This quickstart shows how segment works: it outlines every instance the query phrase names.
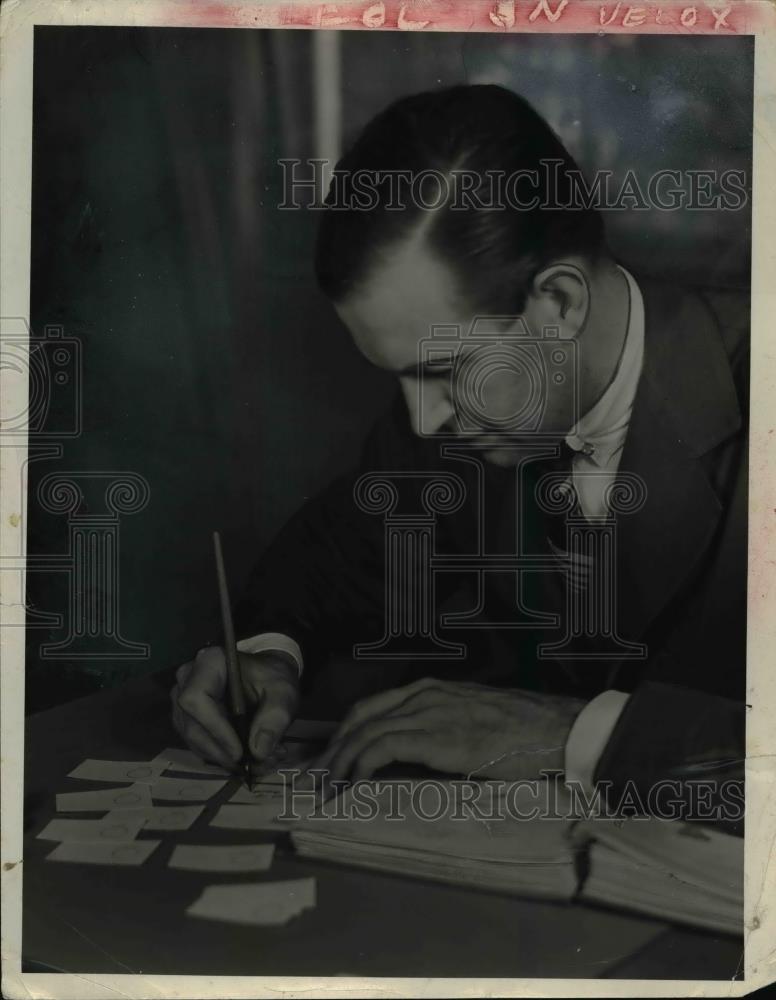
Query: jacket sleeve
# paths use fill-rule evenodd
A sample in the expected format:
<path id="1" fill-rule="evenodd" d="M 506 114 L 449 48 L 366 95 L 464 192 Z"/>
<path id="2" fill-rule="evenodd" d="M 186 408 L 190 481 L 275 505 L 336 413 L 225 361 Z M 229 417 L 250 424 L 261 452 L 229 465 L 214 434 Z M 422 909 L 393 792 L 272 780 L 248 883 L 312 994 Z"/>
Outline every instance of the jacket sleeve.
<path id="1" fill-rule="evenodd" d="M 304 504 L 288 521 L 259 560 L 234 611 L 235 629 L 239 639 L 265 632 L 281 632 L 300 644 L 306 674 L 333 651 L 344 652 L 355 643 L 380 640 L 385 629 L 385 531 L 383 515 L 364 511 L 353 495 L 358 478 L 366 472 L 422 471 L 429 468 L 427 443 L 413 437 L 402 396 L 398 396 L 392 409 L 377 422 L 367 438 L 359 465 Z"/>
<path id="2" fill-rule="evenodd" d="M 636 689 L 625 706 L 595 770 L 594 782 L 602 788 L 611 807 L 628 800 L 635 811 L 660 815 L 680 809 L 682 817 L 721 824 L 734 832 L 741 832 L 743 823 L 746 705 L 740 701 L 664 683 L 646 682 Z"/>

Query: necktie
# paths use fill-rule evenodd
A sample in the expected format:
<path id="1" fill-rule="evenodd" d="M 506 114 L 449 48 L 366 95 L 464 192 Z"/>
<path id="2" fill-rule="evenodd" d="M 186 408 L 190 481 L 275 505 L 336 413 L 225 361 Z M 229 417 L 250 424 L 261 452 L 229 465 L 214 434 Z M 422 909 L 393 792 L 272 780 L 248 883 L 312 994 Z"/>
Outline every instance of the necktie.
<path id="1" fill-rule="evenodd" d="M 536 463 L 538 495 L 542 526 L 546 534 L 547 547 L 555 557 L 558 572 L 543 574 L 544 608 L 559 613 L 558 641 L 562 639 L 574 620 L 583 620 L 588 601 L 600 599 L 600 582 L 596 578 L 596 545 L 591 545 L 591 531 L 595 534 L 597 518 L 588 519 L 581 506 L 573 480 L 573 458 L 579 453 L 562 441 L 558 456 Z M 578 651 L 579 660 L 555 660 L 565 676 L 565 686 L 569 683 L 581 696 L 592 697 L 606 687 L 609 664 L 588 659 L 596 645 L 596 636 L 574 632 L 573 648 Z M 559 502 L 550 510 L 540 501 L 548 495 L 555 495 Z M 562 677 L 548 669 L 547 675 L 550 687 Z M 554 488 L 548 482 L 542 490 L 541 477 L 552 472 Z M 571 647 L 566 646 L 564 656 L 568 656 Z M 553 642 L 553 636 L 547 635 L 548 641 Z M 560 502 L 565 495 L 566 503 Z M 568 530 L 569 521 L 573 526 Z"/>
<path id="2" fill-rule="evenodd" d="M 562 557 L 567 551 L 567 524 L 569 517 L 579 516 L 581 512 L 573 481 L 573 458 L 576 453 L 564 440 L 559 443 L 559 455 L 538 463 L 538 471 L 537 483 L 540 493 L 540 506 L 543 516 L 546 535 L 553 552 Z M 545 485 L 541 484 L 541 477 L 552 474 L 552 480 L 545 480 Z"/>

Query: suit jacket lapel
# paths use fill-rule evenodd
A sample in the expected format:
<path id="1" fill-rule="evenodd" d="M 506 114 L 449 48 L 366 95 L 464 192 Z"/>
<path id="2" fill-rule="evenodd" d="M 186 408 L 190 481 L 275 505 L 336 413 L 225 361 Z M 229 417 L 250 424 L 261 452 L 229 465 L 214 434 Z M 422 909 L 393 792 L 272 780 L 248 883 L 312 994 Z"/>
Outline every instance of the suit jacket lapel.
<path id="1" fill-rule="evenodd" d="M 682 587 L 712 540 L 722 508 L 698 458 L 736 431 L 742 424 L 730 367 L 714 318 L 701 299 L 640 281 L 645 308 L 645 349 L 644 364 L 620 468 L 640 476 L 646 489 L 646 502 L 636 513 L 619 517 L 617 525 L 618 608 L 616 613 L 620 637 L 633 641 L 643 638 L 648 626 Z"/>
<path id="2" fill-rule="evenodd" d="M 636 641 L 642 637 L 648 625 L 675 594 L 710 542 L 719 518 L 721 506 L 700 464 L 687 450 L 655 398 L 654 386 L 647 381 L 640 388 L 620 469 L 638 475 L 644 484 L 646 497 L 643 507 L 633 514 L 619 516 L 616 529 L 618 578 L 617 583 L 618 600 L 617 617 L 620 638 Z"/>

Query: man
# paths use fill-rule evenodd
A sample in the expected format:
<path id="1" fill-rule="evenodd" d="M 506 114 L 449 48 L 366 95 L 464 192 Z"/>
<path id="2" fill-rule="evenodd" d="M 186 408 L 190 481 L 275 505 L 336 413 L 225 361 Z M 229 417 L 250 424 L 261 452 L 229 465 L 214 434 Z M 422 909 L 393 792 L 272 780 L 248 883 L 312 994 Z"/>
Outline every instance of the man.
<path id="1" fill-rule="evenodd" d="M 258 762 L 268 757 L 298 708 L 300 680 L 314 685 L 334 651 L 379 635 L 386 612 L 387 560 L 383 522 L 357 502 L 359 477 L 375 471 L 402 482 L 446 473 L 465 487 L 466 503 L 438 519 L 437 554 L 448 553 L 457 572 L 433 574 L 438 604 L 469 608 L 457 621 L 491 622 L 490 643 L 454 665 L 397 655 L 379 690 L 352 706 L 320 761 L 337 778 L 363 778 L 395 760 L 468 776 L 516 778 L 558 768 L 586 783 L 602 779 L 643 789 L 669 777 L 741 778 L 745 662 L 747 314 L 742 306 L 724 317 L 696 294 L 641 279 L 618 265 L 607 251 L 600 214 L 575 202 L 577 166 L 543 120 L 518 96 L 495 86 L 472 86 L 419 95 L 397 102 L 372 121 L 339 164 L 319 233 L 315 265 L 320 283 L 363 355 L 397 376 L 402 396 L 367 439 L 360 468 L 305 505 L 264 555 L 237 613 L 244 677 L 256 710 L 249 745 Z M 173 697 L 175 723 L 186 740 L 207 758 L 234 763 L 241 749 L 224 711 L 224 654 L 213 647 L 179 669 Z M 569 538 L 540 492 L 545 484 L 559 486 L 578 525 L 610 523 L 621 486 L 642 494 L 616 522 L 613 556 L 570 555 Z M 587 602 L 606 601 L 608 648 L 583 633 L 573 655 L 551 655 L 566 629 L 573 587 Z M 537 568 L 474 573 L 455 554 L 482 553 L 484 537 L 488 554 L 519 555 L 526 543 Z M 446 363 L 424 361 L 424 343 L 439 325 L 461 331 Z M 508 205 L 492 206 L 492 182 L 503 176 L 513 182 Z M 396 177 L 410 178 L 412 197 L 397 206 Z M 522 343 L 544 344 L 533 373 Z M 466 199 L 451 181 L 467 175 Z M 483 316 L 490 325 L 484 340 L 477 335 Z M 441 447 L 455 435 L 459 448 Z M 573 371 L 562 367 L 571 352 Z"/>

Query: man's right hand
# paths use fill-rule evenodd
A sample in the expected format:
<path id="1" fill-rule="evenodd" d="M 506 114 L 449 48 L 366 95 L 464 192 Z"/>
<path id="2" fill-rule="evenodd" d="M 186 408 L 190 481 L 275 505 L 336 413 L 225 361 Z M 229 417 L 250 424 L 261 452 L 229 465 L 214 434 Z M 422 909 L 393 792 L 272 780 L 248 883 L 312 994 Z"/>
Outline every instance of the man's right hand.
<path id="1" fill-rule="evenodd" d="M 203 758 L 233 769 L 243 755 L 240 741 L 229 719 L 225 652 L 220 647 L 209 647 L 200 651 L 194 660 L 179 667 L 176 673 L 177 682 L 171 693 L 174 726 L 190 748 Z M 282 655 L 267 651 L 259 654 L 239 654 L 244 687 L 249 704 L 256 707 L 250 730 L 249 749 L 256 762 L 262 762 L 270 755 L 296 713 L 299 699 L 299 676 L 297 667 Z"/>

